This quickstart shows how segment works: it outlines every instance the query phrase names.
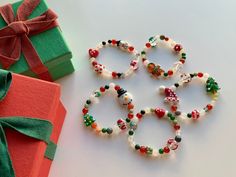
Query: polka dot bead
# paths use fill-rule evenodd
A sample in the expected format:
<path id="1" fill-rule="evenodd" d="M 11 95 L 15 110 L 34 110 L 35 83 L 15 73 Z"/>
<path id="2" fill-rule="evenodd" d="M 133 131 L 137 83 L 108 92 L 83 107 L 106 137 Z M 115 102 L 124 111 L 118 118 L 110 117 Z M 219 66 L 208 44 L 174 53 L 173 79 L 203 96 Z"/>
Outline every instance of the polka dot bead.
<path id="1" fill-rule="evenodd" d="M 134 71 L 138 69 L 140 55 L 135 49 L 132 45 L 125 41 L 112 39 L 114 40 L 112 40 L 104 41 L 99 44 L 98 45 L 95 49 L 89 49 L 88 54 L 89 52 L 90 61 L 94 71 L 99 75 L 100 75 L 106 78 L 113 79 L 118 79 L 125 78 L 133 74 Z M 104 66 L 106 65 L 100 64 L 97 60 L 98 55 L 99 57 L 99 50 L 103 48 L 108 46 L 112 47 L 116 47 L 119 49 L 132 55 L 132 59 L 128 68 L 127 71 L 123 72 L 114 71 L 110 71 Z"/>
<path id="2" fill-rule="evenodd" d="M 172 112 L 174 112 L 177 117 L 184 119 L 190 119 L 197 120 L 204 115 L 209 112 L 214 108 L 219 95 L 219 92 L 220 88 L 218 84 L 215 80 L 214 78 L 210 77 L 208 73 L 204 73 L 200 72 L 199 73 L 185 74 L 185 73 L 181 75 L 181 77 L 180 81 L 179 81 L 169 88 L 164 88 L 166 87 L 162 86 L 159 88 L 160 92 L 164 94 L 165 96 L 165 102 L 169 104 L 171 108 Z M 185 86 L 191 83 L 192 81 L 193 80 L 198 80 L 205 85 L 205 89 L 207 94 L 212 98 L 211 102 L 208 104 L 202 109 L 195 109 L 188 113 L 183 112 L 179 110 L 179 99 L 176 93 L 174 92 L 179 88 Z"/>
<path id="3" fill-rule="evenodd" d="M 92 129 L 100 135 L 111 135 L 116 134 L 116 135 L 127 129 L 127 122 L 130 122 L 130 118 L 127 118 L 129 117 L 134 114 L 133 113 L 134 106 L 132 103 L 133 100 L 132 95 L 118 85 L 113 84 L 115 83 L 109 83 L 111 84 L 100 87 L 100 89 L 94 91 L 92 95 L 90 97 L 86 102 L 82 110 L 83 117 L 83 121 L 85 126 Z M 115 122 L 113 126 L 107 127 L 102 127 L 97 121 L 89 112 L 89 108 L 94 104 L 99 103 L 99 98 L 107 93 L 108 91 L 112 93 L 118 100 L 121 105 L 127 108 L 128 112 L 128 114 L 126 119 L 119 118 L 116 123 Z"/>
<path id="4" fill-rule="evenodd" d="M 150 37 L 148 42 L 146 43 L 145 47 L 141 53 L 142 62 L 149 74 L 155 78 L 168 78 L 174 76 L 182 67 L 185 62 L 186 58 L 186 54 L 181 44 L 176 43 L 176 42 L 169 38 L 163 35 L 156 35 L 158 36 Z M 147 59 L 147 53 L 151 48 L 160 47 L 162 46 L 164 47 L 171 48 L 169 49 L 175 53 L 173 54 L 176 54 L 178 58 L 178 62 L 174 63 L 173 67 L 166 71 L 158 64 L 151 62 Z"/>
<path id="5" fill-rule="evenodd" d="M 128 138 L 129 143 L 132 148 L 136 151 L 143 155 L 149 156 L 152 157 L 160 157 L 164 155 L 168 154 L 172 151 L 173 151 L 177 150 L 182 139 L 180 132 L 181 134 L 180 126 L 177 121 L 175 116 L 169 112 L 163 109 L 159 108 L 151 109 L 153 108 L 148 108 L 146 109 L 141 111 L 137 114 L 135 118 L 132 119 L 129 125 Z M 144 117 L 149 114 L 153 114 L 159 119 L 166 119 L 170 121 L 172 125 L 175 135 L 174 137 L 167 140 L 163 147 L 159 148 L 156 148 L 144 145 L 137 144 L 134 140 L 135 132 L 137 131 L 138 125 Z"/>

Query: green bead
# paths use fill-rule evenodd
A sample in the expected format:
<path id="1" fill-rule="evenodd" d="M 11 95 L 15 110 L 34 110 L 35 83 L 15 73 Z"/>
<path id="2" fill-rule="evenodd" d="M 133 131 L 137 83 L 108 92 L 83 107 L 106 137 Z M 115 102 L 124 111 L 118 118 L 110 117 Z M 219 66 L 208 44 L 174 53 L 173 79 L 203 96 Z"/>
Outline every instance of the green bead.
<path id="1" fill-rule="evenodd" d="M 131 137 L 134 133 L 134 131 L 130 130 L 129 133 L 129 134 Z"/>
<path id="2" fill-rule="evenodd" d="M 102 128 L 102 133 L 106 133 L 107 131 L 107 129 L 106 128 Z"/>
<path id="3" fill-rule="evenodd" d="M 173 116 L 171 115 L 173 114 L 169 113 L 167 115 L 169 118 Z"/>
<path id="4" fill-rule="evenodd" d="M 136 150 L 139 150 L 140 149 L 140 145 L 136 144 L 135 147 Z"/>
<path id="5" fill-rule="evenodd" d="M 191 118 L 192 116 L 191 112 L 190 114 L 189 112 L 187 115 L 188 118 Z"/>
<path id="6" fill-rule="evenodd" d="M 105 87 L 105 89 L 109 89 L 109 85 L 105 85 L 104 89 Z"/>
<path id="7" fill-rule="evenodd" d="M 87 100 L 86 102 L 88 105 L 91 104 L 91 100 Z"/>
<path id="8" fill-rule="evenodd" d="M 160 150 L 159 148 L 159 154 L 163 154 L 164 152 L 165 151 L 161 148 Z"/>
<path id="9" fill-rule="evenodd" d="M 172 119 L 172 121 L 176 119 L 175 116 L 171 116 L 170 119 L 171 121 Z"/>
<path id="10" fill-rule="evenodd" d="M 182 53 L 182 57 L 186 57 L 186 53 Z"/>
<path id="11" fill-rule="evenodd" d="M 141 54 L 144 55 L 147 53 L 144 51 L 142 51 Z"/>
<path id="12" fill-rule="evenodd" d="M 164 75 L 166 78 L 168 75 L 168 73 L 165 72 Z"/>
<path id="13" fill-rule="evenodd" d="M 126 122 L 129 123 L 131 120 L 128 118 L 126 118 Z"/>

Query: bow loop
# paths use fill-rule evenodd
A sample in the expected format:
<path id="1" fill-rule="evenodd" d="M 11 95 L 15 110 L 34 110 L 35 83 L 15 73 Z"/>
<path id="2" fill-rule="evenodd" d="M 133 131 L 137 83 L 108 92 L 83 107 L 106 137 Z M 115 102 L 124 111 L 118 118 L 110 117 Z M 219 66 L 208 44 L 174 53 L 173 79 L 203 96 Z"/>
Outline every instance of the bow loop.
<path id="1" fill-rule="evenodd" d="M 52 81 L 52 79 L 48 71 L 47 67 L 45 67 L 40 58 L 32 43 L 29 38 L 30 36 L 38 34 L 58 26 L 57 21 L 56 23 L 57 15 L 53 11 L 49 10 L 39 16 L 32 19 L 27 19 L 30 15 L 40 3 L 42 0 L 24 0 L 20 6 L 17 11 L 17 16 L 15 17 L 11 3 L 5 6 L 0 7 L 0 14 L 8 25 L 0 30 L 0 61 L 4 69 L 8 69 L 12 65 L 19 60 L 22 52 L 31 70 L 42 79 Z M 42 70 L 38 70 L 34 68 L 42 68 Z"/>
<path id="2" fill-rule="evenodd" d="M 15 33 L 17 36 L 21 36 L 25 34 L 28 35 L 29 33 L 29 29 L 25 22 L 21 21 L 15 21 L 17 22 L 13 22 L 8 25 L 8 27 L 12 29 Z"/>

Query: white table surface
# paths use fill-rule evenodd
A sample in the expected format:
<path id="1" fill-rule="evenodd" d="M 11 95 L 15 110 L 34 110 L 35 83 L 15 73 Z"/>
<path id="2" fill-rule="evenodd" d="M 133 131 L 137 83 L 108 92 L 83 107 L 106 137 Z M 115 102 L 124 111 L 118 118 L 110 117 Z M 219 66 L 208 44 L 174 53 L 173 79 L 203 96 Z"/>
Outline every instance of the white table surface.
<path id="1" fill-rule="evenodd" d="M 59 141 L 56 156 L 50 172 L 50 177 L 137 177 L 165 177 L 169 176 L 176 177 L 220 177 L 224 176 L 231 177 L 236 177 L 235 165 L 236 151 L 235 131 L 236 125 L 235 103 L 236 93 L 235 75 L 236 57 L 236 0 L 201 0 L 197 1 L 181 0 L 177 1 L 169 0 L 164 1 L 158 0 L 102 0 L 59 0 L 48 0 L 49 6 L 58 13 L 60 23 L 66 39 L 74 54 L 73 61 L 76 69 L 75 73 L 58 81 L 62 87 L 62 99 L 68 112 Z M 183 44 L 187 52 L 187 62 L 184 68 L 185 73 L 199 71 L 207 72 L 217 79 L 221 87 L 221 95 L 215 110 L 205 118 L 194 124 L 182 124 L 183 141 L 174 158 L 163 160 L 153 160 L 145 158 L 134 152 L 129 148 L 125 134 L 111 139 L 98 137 L 84 128 L 81 122 L 82 118 L 81 111 L 83 104 L 93 90 L 112 81 L 99 78 L 91 71 L 87 55 L 88 48 L 95 47 L 99 41 L 115 38 L 128 40 L 140 51 L 149 37 L 156 34 L 164 34 Z M 177 78 L 166 81 L 152 80 L 141 65 L 139 71 L 131 78 L 116 82 L 133 94 L 136 107 L 136 112 L 147 106 L 164 106 L 163 99 L 157 92 L 157 88 L 161 85 L 171 86 Z M 161 146 L 173 132 L 167 123 L 157 121 L 154 117 L 150 119 L 145 119 L 137 131 L 136 141 L 157 146 Z M 92 108 L 92 112 L 97 119 L 105 125 L 110 125 L 119 117 L 125 115 L 125 110 L 121 110 L 112 97 L 104 97 L 99 104 Z M 189 111 L 194 108 L 202 107 L 209 99 L 205 94 L 203 86 L 196 84 L 178 92 L 182 100 L 182 108 Z M 114 49 L 106 49 L 101 52 L 99 60 L 111 69 L 125 70 L 128 63 L 129 56 Z M 156 62 L 155 57 L 161 58 L 159 62 L 167 68 L 175 61 L 174 57 L 164 49 L 159 52 L 153 51 L 149 56 Z M 1 0 L 0 4 L 15 1 Z"/>

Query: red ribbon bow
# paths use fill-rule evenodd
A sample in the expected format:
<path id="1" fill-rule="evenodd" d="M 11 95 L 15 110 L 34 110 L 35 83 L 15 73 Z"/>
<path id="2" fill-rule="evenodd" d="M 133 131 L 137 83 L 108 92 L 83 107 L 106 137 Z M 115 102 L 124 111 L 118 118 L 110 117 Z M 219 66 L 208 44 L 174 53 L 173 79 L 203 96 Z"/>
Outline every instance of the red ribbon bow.
<path id="1" fill-rule="evenodd" d="M 0 30 L 0 61 L 4 69 L 8 69 L 9 67 L 20 59 L 21 53 L 23 53 L 28 64 L 31 70 L 40 78 L 45 80 L 52 81 L 51 77 L 46 66 L 42 62 L 37 52 L 31 42 L 29 38 L 30 36 L 38 34 L 48 30 L 57 26 L 58 26 L 57 21 L 56 23 L 57 15 L 53 11 L 49 10 L 37 17 L 32 19 L 27 19 L 30 15 L 38 5 L 41 0 L 24 0 L 20 6 L 17 11 L 16 18 L 14 15 L 13 9 L 11 4 L 1 7 L 0 8 L 0 13 L 4 20 L 8 25 Z"/>

